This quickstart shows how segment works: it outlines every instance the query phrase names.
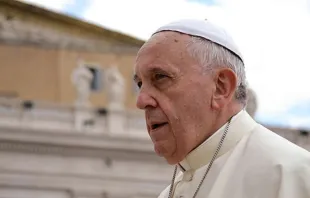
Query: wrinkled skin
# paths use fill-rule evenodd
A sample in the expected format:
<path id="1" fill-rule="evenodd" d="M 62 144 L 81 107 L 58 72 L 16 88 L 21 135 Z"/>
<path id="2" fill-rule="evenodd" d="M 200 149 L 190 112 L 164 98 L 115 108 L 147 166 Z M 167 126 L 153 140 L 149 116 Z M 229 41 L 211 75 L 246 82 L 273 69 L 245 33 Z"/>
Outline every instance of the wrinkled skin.
<path id="1" fill-rule="evenodd" d="M 217 69 L 213 72 L 204 72 L 202 65 L 196 60 L 189 56 L 185 46 L 189 42 L 190 36 L 174 32 L 161 32 L 151 37 L 149 41 L 141 48 L 137 55 L 135 69 L 135 80 L 140 89 L 137 99 L 137 107 L 145 111 L 145 116 L 148 132 L 154 145 L 154 149 L 159 156 L 163 156 L 169 164 L 175 164 L 183 160 L 186 155 L 210 136 L 227 121 L 230 117 L 241 109 L 240 105 L 233 98 L 237 80 L 235 75 L 230 69 Z M 157 128 L 153 128 L 155 124 L 159 124 Z"/>

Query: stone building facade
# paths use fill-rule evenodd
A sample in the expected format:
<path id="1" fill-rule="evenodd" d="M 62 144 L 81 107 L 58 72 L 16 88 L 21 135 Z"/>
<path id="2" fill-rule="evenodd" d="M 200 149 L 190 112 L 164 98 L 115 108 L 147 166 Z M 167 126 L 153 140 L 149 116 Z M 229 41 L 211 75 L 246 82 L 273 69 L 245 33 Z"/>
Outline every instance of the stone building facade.
<path id="1" fill-rule="evenodd" d="M 75 91 L 70 79 L 71 73 L 78 64 L 81 59 L 84 65 L 90 68 L 95 76 L 93 89 L 91 95 L 91 102 L 96 106 L 105 106 L 107 102 L 104 80 L 104 74 L 106 69 L 113 65 L 118 67 L 125 79 L 126 92 L 126 106 L 130 108 L 134 107 L 136 94 L 132 80 L 134 59 L 137 51 L 144 41 L 113 31 L 64 15 L 53 12 L 15 0 L 4 0 L 0 2 L 0 56 L 1 60 L 0 71 L 0 96 L 20 98 L 30 100 L 39 100 L 59 103 L 70 104 L 74 102 L 75 96 Z"/>

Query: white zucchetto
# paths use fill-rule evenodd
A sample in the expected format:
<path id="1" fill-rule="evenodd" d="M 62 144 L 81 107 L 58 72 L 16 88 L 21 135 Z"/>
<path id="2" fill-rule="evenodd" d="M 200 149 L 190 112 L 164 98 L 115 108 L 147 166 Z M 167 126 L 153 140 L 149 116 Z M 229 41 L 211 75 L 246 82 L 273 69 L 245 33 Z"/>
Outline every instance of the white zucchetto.
<path id="1" fill-rule="evenodd" d="M 162 31 L 174 31 L 193 36 L 201 37 L 211 41 L 218 44 L 234 53 L 236 55 L 243 61 L 243 57 L 234 41 L 230 35 L 221 27 L 218 26 L 207 20 L 185 19 L 181 20 L 180 20 L 169 23 L 157 29 L 153 34 L 155 34 Z"/>

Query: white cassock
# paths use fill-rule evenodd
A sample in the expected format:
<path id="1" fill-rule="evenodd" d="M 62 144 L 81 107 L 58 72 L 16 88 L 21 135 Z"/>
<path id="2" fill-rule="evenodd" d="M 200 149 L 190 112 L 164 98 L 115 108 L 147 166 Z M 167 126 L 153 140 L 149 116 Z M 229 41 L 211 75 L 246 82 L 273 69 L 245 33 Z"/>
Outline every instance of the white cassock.
<path id="1" fill-rule="evenodd" d="M 310 153 L 260 125 L 253 120 L 246 111 L 242 110 L 232 120 L 226 137 L 218 155 L 204 181 L 197 195 L 197 198 L 310 198 Z M 225 128 L 226 124 L 187 156 L 180 164 L 180 171 L 175 180 L 173 194 L 173 198 L 191 198 L 196 190 L 219 143 Z M 159 198 L 168 198 L 170 185 L 160 194 Z"/>

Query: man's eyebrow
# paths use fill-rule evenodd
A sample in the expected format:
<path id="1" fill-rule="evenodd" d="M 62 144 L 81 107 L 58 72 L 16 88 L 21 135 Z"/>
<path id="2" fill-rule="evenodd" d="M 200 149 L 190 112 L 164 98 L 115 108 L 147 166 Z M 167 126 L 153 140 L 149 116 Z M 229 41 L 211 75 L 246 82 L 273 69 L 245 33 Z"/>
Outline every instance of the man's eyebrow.
<path id="1" fill-rule="evenodd" d="M 150 73 L 165 73 L 167 72 L 163 69 L 159 67 L 154 67 L 150 69 Z"/>
<path id="2" fill-rule="evenodd" d="M 159 67 L 153 67 L 149 69 L 147 73 L 151 74 L 156 73 L 167 73 L 165 70 Z M 133 75 L 133 80 L 137 82 L 138 81 L 140 80 L 139 76 L 136 74 Z"/>

